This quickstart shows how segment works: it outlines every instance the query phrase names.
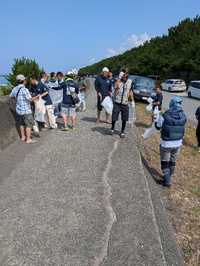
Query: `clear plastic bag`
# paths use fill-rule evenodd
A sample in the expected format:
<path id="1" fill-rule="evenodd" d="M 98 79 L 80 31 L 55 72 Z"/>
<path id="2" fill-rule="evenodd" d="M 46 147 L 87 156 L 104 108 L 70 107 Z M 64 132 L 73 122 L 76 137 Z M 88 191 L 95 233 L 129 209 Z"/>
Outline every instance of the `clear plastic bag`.
<path id="1" fill-rule="evenodd" d="M 51 88 L 49 88 L 49 95 L 53 103 L 57 104 L 62 102 L 63 96 L 63 90 L 54 90 Z M 56 88 L 56 85 L 55 86 Z"/>
<path id="2" fill-rule="evenodd" d="M 101 104 L 105 109 L 107 113 L 110 113 L 108 114 L 112 115 L 113 105 L 113 103 L 110 97 L 108 96 L 106 97 L 105 97 Z"/>
<path id="3" fill-rule="evenodd" d="M 146 106 L 146 110 L 149 111 L 151 111 L 153 106 L 151 102 L 150 104 Z"/>
<path id="4" fill-rule="evenodd" d="M 130 103 L 129 106 L 129 120 L 126 122 L 129 124 L 131 124 L 135 122 L 136 118 L 135 106 L 134 108 Z"/>

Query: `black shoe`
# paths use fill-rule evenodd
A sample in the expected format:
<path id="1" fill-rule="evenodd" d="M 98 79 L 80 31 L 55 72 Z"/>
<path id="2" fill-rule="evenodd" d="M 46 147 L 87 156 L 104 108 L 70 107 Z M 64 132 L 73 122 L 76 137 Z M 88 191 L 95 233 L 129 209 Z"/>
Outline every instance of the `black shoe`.
<path id="1" fill-rule="evenodd" d="M 125 133 L 120 133 L 120 138 L 125 138 Z"/>
<path id="2" fill-rule="evenodd" d="M 114 133 L 114 129 L 111 129 L 110 131 L 110 135 L 113 135 Z"/>

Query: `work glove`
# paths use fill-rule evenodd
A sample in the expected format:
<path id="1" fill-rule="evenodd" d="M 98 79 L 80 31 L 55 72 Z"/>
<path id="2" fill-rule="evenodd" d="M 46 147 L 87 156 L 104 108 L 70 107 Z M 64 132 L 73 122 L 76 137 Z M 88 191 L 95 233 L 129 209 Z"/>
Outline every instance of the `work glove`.
<path id="1" fill-rule="evenodd" d="M 123 77 L 124 73 L 122 70 L 119 74 L 118 78 L 122 79 L 121 78 Z"/>
<path id="2" fill-rule="evenodd" d="M 132 101 L 131 105 L 134 109 L 135 105 L 135 103 L 136 102 Z"/>

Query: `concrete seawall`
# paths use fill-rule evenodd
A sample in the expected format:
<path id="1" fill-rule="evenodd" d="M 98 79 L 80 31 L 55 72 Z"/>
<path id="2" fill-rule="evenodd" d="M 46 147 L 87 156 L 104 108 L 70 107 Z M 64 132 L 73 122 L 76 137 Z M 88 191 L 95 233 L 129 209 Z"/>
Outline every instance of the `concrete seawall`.
<path id="1" fill-rule="evenodd" d="M 9 98 L 9 96 L 1 96 L 0 99 L 0 151 L 1 151 L 18 138 L 19 138 L 19 119 L 15 111 L 16 101 L 17 100 Z"/>

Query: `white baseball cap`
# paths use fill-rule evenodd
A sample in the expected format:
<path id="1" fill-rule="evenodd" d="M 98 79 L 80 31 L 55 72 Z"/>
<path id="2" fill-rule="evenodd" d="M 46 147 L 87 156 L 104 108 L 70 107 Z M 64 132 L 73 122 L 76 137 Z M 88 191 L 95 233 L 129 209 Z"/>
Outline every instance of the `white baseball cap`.
<path id="1" fill-rule="evenodd" d="M 16 80 L 18 81 L 22 81 L 26 80 L 25 76 L 21 74 L 19 74 L 18 76 L 17 74 Z"/>
<path id="2" fill-rule="evenodd" d="M 73 76 L 73 72 L 71 71 L 69 71 L 65 74 L 68 76 Z"/>
<path id="3" fill-rule="evenodd" d="M 109 72 L 109 69 L 106 67 L 105 66 L 102 70 L 102 72 Z"/>

